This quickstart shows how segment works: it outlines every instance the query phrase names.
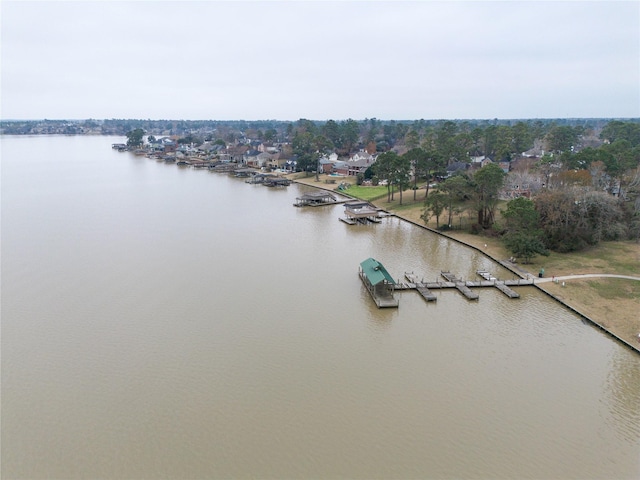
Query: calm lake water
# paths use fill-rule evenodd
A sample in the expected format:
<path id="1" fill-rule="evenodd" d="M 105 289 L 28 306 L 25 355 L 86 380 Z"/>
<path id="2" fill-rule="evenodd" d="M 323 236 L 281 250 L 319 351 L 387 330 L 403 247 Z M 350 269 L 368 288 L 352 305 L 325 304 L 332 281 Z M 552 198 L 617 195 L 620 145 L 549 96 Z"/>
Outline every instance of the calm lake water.
<path id="1" fill-rule="evenodd" d="M 359 263 L 370 256 L 380 260 L 396 279 L 409 270 L 434 281 L 443 269 L 473 280 L 479 268 L 503 277 L 508 273 L 479 253 L 392 217 L 372 226 L 349 226 L 339 221 L 343 207 L 294 208 L 295 199 L 310 187 L 267 188 L 222 174 L 183 168 L 111 149 L 122 137 L 38 137 L 2 137 L 2 318 L 1 475 L 3 479 L 107 479 L 382 478 L 628 479 L 640 477 L 640 357 L 529 286 L 519 288 L 522 298 L 513 301 L 494 289 L 481 289 L 479 301 L 469 302 L 456 291 L 439 292 L 437 302 L 426 303 L 416 292 L 401 292 L 399 309 L 376 309 L 357 275 Z"/>

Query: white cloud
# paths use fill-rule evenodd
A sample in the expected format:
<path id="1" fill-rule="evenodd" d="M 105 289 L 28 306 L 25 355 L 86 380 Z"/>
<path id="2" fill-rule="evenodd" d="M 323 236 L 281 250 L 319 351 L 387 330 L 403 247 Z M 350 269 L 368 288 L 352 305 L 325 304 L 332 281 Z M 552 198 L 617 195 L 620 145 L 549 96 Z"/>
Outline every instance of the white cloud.
<path id="1" fill-rule="evenodd" d="M 551 2 L 487 2 L 381 1 L 370 2 L 240 1 L 19 2 L 10 0 L 2 2 L 2 118 L 273 118 L 294 120 L 298 118 L 416 118 L 635 117 L 640 116 L 640 6 L 637 2 L 587 1 Z"/>

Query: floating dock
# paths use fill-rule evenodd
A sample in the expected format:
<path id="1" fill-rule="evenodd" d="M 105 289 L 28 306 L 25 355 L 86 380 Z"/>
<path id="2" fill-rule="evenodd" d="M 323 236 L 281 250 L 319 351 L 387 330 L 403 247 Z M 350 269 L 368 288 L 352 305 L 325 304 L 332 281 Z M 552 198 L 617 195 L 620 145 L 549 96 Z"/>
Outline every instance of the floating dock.
<path id="1" fill-rule="evenodd" d="M 471 289 L 479 287 L 492 287 L 496 288 L 510 298 L 520 298 L 519 294 L 509 287 L 514 286 L 520 286 L 533 285 L 535 280 L 527 279 L 499 280 L 488 272 L 484 271 L 476 271 L 484 279 L 480 281 L 467 281 L 463 280 L 451 272 L 446 271 L 442 271 L 440 275 L 445 281 L 438 281 L 426 282 L 423 277 L 422 279 L 412 272 L 406 272 L 405 275 L 406 282 L 397 282 L 394 289 L 399 291 L 410 290 L 416 290 L 427 301 L 436 301 L 437 297 L 432 290 L 451 289 L 456 289 L 465 296 L 468 300 L 475 300 L 479 299 L 479 294 Z"/>

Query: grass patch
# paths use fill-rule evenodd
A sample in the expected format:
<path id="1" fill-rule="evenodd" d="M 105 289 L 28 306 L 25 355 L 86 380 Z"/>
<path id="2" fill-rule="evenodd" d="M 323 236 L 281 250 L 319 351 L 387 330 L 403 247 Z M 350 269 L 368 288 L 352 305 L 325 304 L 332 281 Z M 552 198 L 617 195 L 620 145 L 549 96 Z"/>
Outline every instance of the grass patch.
<path id="1" fill-rule="evenodd" d="M 624 299 L 636 300 L 640 299 L 640 282 L 632 282 L 620 279 L 610 279 L 605 281 L 587 281 L 588 285 L 601 297 L 607 300 Z"/>
<path id="2" fill-rule="evenodd" d="M 539 266 L 548 266 L 549 275 L 563 275 L 585 273 L 615 273 L 625 275 L 640 276 L 640 245 L 630 242 L 603 242 L 598 245 L 578 252 L 564 253 L 551 252 L 550 257 L 535 257 L 533 264 Z"/>
<path id="3" fill-rule="evenodd" d="M 362 200 L 369 201 L 375 200 L 386 197 L 387 193 L 387 186 L 373 186 L 351 185 L 351 187 L 344 191 L 349 195 L 358 198 Z"/>

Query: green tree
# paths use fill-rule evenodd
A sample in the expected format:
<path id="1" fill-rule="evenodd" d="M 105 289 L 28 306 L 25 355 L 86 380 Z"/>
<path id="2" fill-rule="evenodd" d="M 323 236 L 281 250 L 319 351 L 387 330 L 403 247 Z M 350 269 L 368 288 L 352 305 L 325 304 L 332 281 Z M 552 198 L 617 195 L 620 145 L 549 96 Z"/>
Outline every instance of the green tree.
<path id="1" fill-rule="evenodd" d="M 535 208 L 535 203 L 527 198 L 520 197 L 508 202 L 506 210 L 502 212 L 506 223 L 506 232 L 503 239 L 506 248 L 517 258 L 522 259 L 523 263 L 527 263 L 538 254 L 546 256 L 550 255 L 542 240 L 542 232 L 539 225 L 539 215 Z"/>
<path id="2" fill-rule="evenodd" d="M 413 130 L 408 131 L 406 135 L 405 136 L 405 146 L 409 149 L 414 149 L 419 146 L 420 142 L 420 138 L 419 133 L 415 130 L 411 129 Z"/>
<path id="3" fill-rule="evenodd" d="M 504 243 L 507 250 L 524 263 L 529 263 L 537 255 L 549 256 L 549 252 L 544 245 L 540 238 L 525 232 L 518 232 L 507 235 L 504 239 Z"/>
<path id="4" fill-rule="evenodd" d="M 302 118 L 298 120 L 297 124 L 297 130 L 301 132 L 307 132 L 312 134 L 316 134 L 317 132 L 317 127 L 315 123 L 313 121 L 306 119 Z"/>
<path id="5" fill-rule="evenodd" d="M 298 130 L 293 138 L 292 145 L 293 152 L 297 157 L 297 167 L 308 174 L 315 166 L 317 172 L 317 162 L 319 157 L 314 141 L 315 137 L 311 132 L 304 130 Z"/>
<path id="6" fill-rule="evenodd" d="M 443 193 L 437 190 L 436 190 L 429 194 L 424 203 L 425 209 L 422 214 L 421 217 L 424 221 L 426 225 L 432 216 L 435 216 L 436 220 L 436 227 L 439 228 L 439 219 L 447 204 L 447 196 Z"/>
<path id="7" fill-rule="evenodd" d="M 509 126 L 499 125 L 496 130 L 496 140 L 493 154 L 495 155 L 495 160 L 499 161 L 505 159 L 510 159 L 513 152 L 514 154 L 514 142 L 512 130 Z"/>
<path id="8" fill-rule="evenodd" d="M 448 219 L 447 223 L 449 227 L 451 227 L 454 208 L 456 206 L 468 198 L 469 189 L 470 189 L 469 179 L 464 175 L 455 175 L 442 182 L 437 189 L 446 197 L 446 205 L 448 212 Z"/>
<path id="9" fill-rule="evenodd" d="M 143 143 L 144 130 L 140 128 L 135 129 L 130 131 L 126 133 L 127 141 L 127 146 L 133 148 L 141 146 Z"/>
<path id="10" fill-rule="evenodd" d="M 421 147 L 417 147 L 411 149 L 402 156 L 409 160 L 413 173 L 413 189 L 414 191 L 413 198 L 415 202 L 417 193 L 417 185 L 418 179 L 426 176 L 427 172 L 427 166 L 428 158 L 426 153 Z"/>
<path id="11" fill-rule="evenodd" d="M 277 135 L 277 131 L 275 129 L 271 128 L 265 131 L 263 135 L 263 140 L 267 142 L 272 142 L 276 139 Z"/>
<path id="12" fill-rule="evenodd" d="M 507 202 L 506 209 L 502 212 L 502 216 L 505 220 L 507 230 L 513 232 L 534 231 L 539 229 L 539 215 L 535 208 L 535 203 L 524 197 L 519 197 Z"/>
<path id="13" fill-rule="evenodd" d="M 469 161 L 468 153 L 473 143 L 473 139 L 469 133 L 462 133 L 458 134 L 458 128 L 455 122 L 451 121 L 444 121 L 435 132 L 435 147 L 439 153 L 447 162 L 462 161 Z"/>
<path id="14" fill-rule="evenodd" d="M 315 148 L 318 152 L 325 153 L 333 148 L 334 146 L 331 140 L 325 136 L 320 134 L 313 137 L 313 143 Z"/>
<path id="15" fill-rule="evenodd" d="M 337 147 L 341 146 L 340 131 L 340 126 L 333 120 L 328 120 L 322 128 L 322 131 L 325 137 L 326 137 Z"/>
<path id="16" fill-rule="evenodd" d="M 607 140 L 611 143 L 613 143 L 619 140 L 627 140 L 633 147 L 640 146 L 640 124 L 615 120 L 608 123 L 601 131 L 600 138 Z"/>
<path id="17" fill-rule="evenodd" d="M 548 145 L 549 151 L 559 152 L 570 151 L 572 146 L 574 146 L 578 138 L 578 131 L 574 128 L 570 126 L 561 126 L 553 126 L 548 133 L 546 138 Z"/>
<path id="18" fill-rule="evenodd" d="M 393 162 L 393 169 L 392 173 L 393 183 L 398 186 L 400 198 L 398 203 L 402 206 L 403 192 L 409 185 L 411 168 L 411 164 L 408 158 L 404 156 L 395 155 Z"/>
<path id="19" fill-rule="evenodd" d="M 393 179 L 394 165 L 396 161 L 397 154 L 392 151 L 382 153 L 378 156 L 376 161 L 373 166 L 376 176 L 380 179 L 387 179 L 387 191 L 388 197 L 387 201 L 391 202 L 392 197 Z"/>
<path id="20" fill-rule="evenodd" d="M 625 188 L 625 178 L 628 174 L 640 165 L 640 149 L 636 148 L 631 148 L 631 144 L 626 140 L 617 140 L 614 143 L 602 146 L 600 149 L 603 155 L 602 159 L 607 173 L 612 178 L 616 180 L 618 196 L 622 196 Z"/>
<path id="21" fill-rule="evenodd" d="M 495 210 L 497 205 L 499 190 L 503 187 L 506 174 L 496 163 L 490 163 L 476 172 L 473 178 L 475 183 L 475 190 L 477 203 L 478 223 L 482 228 L 490 228 L 493 224 L 495 220 Z"/>
<path id="22" fill-rule="evenodd" d="M 512 128 L 513 147 L 514 153 L 521 153 L 526 151 L 533 147 L 534 143 L 533 144 L 534 140 L 531 128 L 527 123 L 521 122 L 517 122 Z"/>
<path id="23" fill-rule="evenodd" d="M 340 143 L 345 152 L 348 154 L 352 152 L 354 147 L 357 143 L 359 138 L 359 126 L 357 122 L 353 119 L 349 119 L 340 125 L 341 129 L 341 141 Z"/>
<path id="24" fill-rule="evenodd" d="M 202 144 L 203 142 L 201 138 L 195 136 L 190 133 L 184 137 L 178 139 L 178 144 L 182 144 L 187 145 L 193 144 L 197 146 Z"/>

